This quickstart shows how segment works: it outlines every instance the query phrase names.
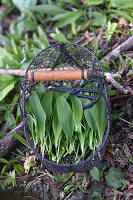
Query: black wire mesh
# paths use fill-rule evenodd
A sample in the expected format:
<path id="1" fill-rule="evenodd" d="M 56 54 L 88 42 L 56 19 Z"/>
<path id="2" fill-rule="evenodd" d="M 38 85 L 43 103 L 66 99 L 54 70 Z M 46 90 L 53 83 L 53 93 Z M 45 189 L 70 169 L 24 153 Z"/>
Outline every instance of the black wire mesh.
<path id="1" fill-rule="evenodd" d="M 87 49 L 75 44 L 67 43 L 60 43 L 49 46 L 36 55 L 30 63 L 25 74 L 24 80 L 21 85 L 23 91 L 20 100 L 20 107 L 23 119 L 24 127 L 24 131 L 25 137 L 27 141 L 31 148 L 41 161 L 44 167 L 53 172 L 61 173 L 76 172 L 85 172 L 89 171 L 93 167 L 98 165 L 104 157 L 105 153 L 105 146 L 107 141 L 110 128 L 111 119 L 110 108 L 110 102 L 107 88 L 103 70 L 101 65 L 95 56 Z M 29 127 L 28 119 L 28 115 L 26 111 L 26 104 L 30 99 L 31 92 L 38 86 L 38 82 L 30 82 L 28 79 L 28 75 L 29 71 L 48 70 L 63 70 L 68 69 L 70 70 L 75 69 L 82 69 L 80 70 L 88 69 L 88 76 L 90 80 L 94 78 L 103 82 L 103 92 L 99 91 L 104 98 L 107 106 L 107 127 L 102 141 L 100 145 L 95 152 L 84 161 L 77 164 L 58 164 L 51 161 L 40 153 L 40 149 L 36 148 L 35 147 L 33 142 L 30 138 L 31 134 Z M 47 81 L 43 82 L 46 88 L 52 85 L 52 86 L 58 83 L 58 85 L 62 85 L 63 81 Z M 82 81 L 78 81 L 79 86 Z"/>

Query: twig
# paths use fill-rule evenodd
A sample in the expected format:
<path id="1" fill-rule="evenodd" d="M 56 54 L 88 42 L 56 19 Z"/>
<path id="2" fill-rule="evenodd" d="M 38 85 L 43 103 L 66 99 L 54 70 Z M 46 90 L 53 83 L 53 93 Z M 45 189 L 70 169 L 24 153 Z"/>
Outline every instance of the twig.
<path id="1" fill-rule="evenodd" d="M 108 54 L 103 58 L 101 60 L 102 63 L 104 63 L 104 60 L 107 60 L 109 63 L 110 64 L 112 60 L 117 60 L 118 56 L 119 58 L 119 54 L 120 54 L 127 51 L 132 49 L 133 47 L 133 36 L 130 37 L 130 38 L 121 44 L 116 48 Z"/>
<path id="2" fill-rule="evenodd" d="M 111 98 L 111 102 L 117 101 L 119 98 L 119 101 L 122 97 L 123 99 L 126 98 L 126 99 L 130 97 L 130 94 L 125 95 L 121 94 L 123 95 L 118 95 Z"/>
<path id="3" fill-rule="evenodd" d="M 27 70 L 23 70 L 19 69 L 20 70 L 12 69 L 0 69 L 0 75 L 3 74 L 7 74 L 15 76 L 24 76 L 26 71 Z"/>
<path id="4" fill-rule="evenodd" d="M 77 44 L 81 42 L 86 38 L 84 36 L 80 38 L 80 39 L 74 42 Z"/>
<path id="5" fill-rule="evenodd" d="M 86 24 L 77 31 L 77 34 L 87 28 L 90 24 L 91 22 L 92 24 L 93 20 L 89 20 Z"/>
<path id="6" fill-rule="evenodd" d="M 72 192 L 63 200 L 68 200 L 69 198 L 73 193 L 73 190 Z"/>
<path id="7" fill-rule="evenodd" d="M 121 120 L 131 125 L 131 123 L 126 120 L 122 118 L 118 118 Z"/>
<path id="8" fill-rule="evenodd" d="M 20 161 L 25 161 L 26 159 L 27 158 L 23 157 L 16 153 L 12 152 L 11 151 L 12 154 L 20 158 L 22 160 Z"/>
<path id="9" fill-rule="evenodd" d="M 126 89 L 122 86 L 116 81 L 115 80 L 114 78 L 117 77 L 121 78 L 121 77 L 120 75 L 116 73 L 116 74 L 105 72 L 104 74 L 106 78 L 106 81 L 111 83 L 117 90 L 125 94 L 129 93 L 128 92 L 128 89 Z M 16 76 L 24 76 L 26 71 L 27 70 L 17 70 L 13 69 L 13 70 L 4 69 L 0 69 L 0 74 L 6 74 L 4 73 Z M 98 73 L 96 74 L 100 76 L 100 72 L 96 72 Z M 47 70 L 51 70 L 51 68 L 48 68 Z M 41 69 L 43 72 L 43 70 L 45 71 L 46 69 Z M 62 69 L 64 68 L 59 68 Z"/>
<path id="10" fill-rule="evenodd" d="M 20 123 L 20 124 L 15 127 L 0 140 L 0 157 L 1 157 L 5 156 L 12 147 L 16 145 L 14 144 L 16 144 L 18 140 L 15 138 L 14 137 L 12 134 L 12 132 L 14 132 L 20 135 L 22 135 L 21 132 L 23 129 L 23 122 Z"/>
<path id="11" fill-rule="evenodd" d="M 18 105 L 20 103 L 13 103 L 15 104 L 10 104 L 2 106 L 0 107 L 8 107 Z"/>
<path id="12" fill-rule="evenodd" d="M 111 83 L 116 89 L 122 93 L 127 94 L 128 94 L 129 91 L 126 89 L 115 80 L 111 74 L 108 74 L 107 78 L 106 76 L 106 81 Z"/>
<path id="13" fill-rule="evenodd" d="M 130 86 L 126 86 L 126 88 L 133 97 L 133 90 Z"/>
<path id="14" fill-rule="evenodd" d="M 42 174 L 38 176 L 37 177 L 37 178 L 41 178 L 45 176 L 46 176 L 50 177 L 53 182 L 55 181 L 54 177 L 45 169 L 46 172 L 45 172 Z"/>

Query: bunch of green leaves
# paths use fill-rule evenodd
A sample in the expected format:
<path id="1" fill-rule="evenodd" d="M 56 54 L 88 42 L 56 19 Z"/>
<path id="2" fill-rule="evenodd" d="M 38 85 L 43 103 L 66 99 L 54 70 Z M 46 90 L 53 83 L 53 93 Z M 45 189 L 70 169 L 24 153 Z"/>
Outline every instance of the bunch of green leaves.
<path id="1" fill-rule="evenodd" d="M 13 167 L 14 169 L 17 173 L 17 174 L 21 176 L 21 173 L 24 172 L 24 167 L 20 164 L 20 160 L 19 157 L 17 157 L 14 159 L 9 161 L 4 158 L 0 158 L 0 163 L 3 163 L 4 165 L 0 173 L 1 175 L 5 175 L 7 172 L 8 171 L 12 169 Z"/>
<path id="2" fill-rule="evenodd" d="M 47 20 L 45 21 L 59 21 L 55 24 L 54 28 L 56 27 L 58 28 L 66 26 L 66 25 L 71 23 L 73 32 L 75 32 L 76 26 L 75 21 L 83 15 L 83 11 L 80 4 L 77 0 L 75 1 L 64 1 L 57 3 L 57 1 L 55 6 L 52 2 L 40 1 L 39 0 L 39 5 L 37 5 L 38 1 L 37 0 L 31 1 L 33 0 L 23 0 L 19 1 L 15 0 L 12 0 L 13 5 L 20 11 L 20 17 L 10 25 L 10 32 L 13 33 L 18 33 L 18 30 L 24 32 L 25 30 L 28 31 L 35 31 L 38 24 L 38 22 L 42 24 L 42 18 L 44 17 L 44 13 L 47 17 Z M 71 4 L 78 8 L 76 11 L 71 11 L 69 8 L 69 5 L 66 4 Z M 62 5 L 63 7 L 65 2 L 65 6 L 66 8 L 67 6 L 68 10 L 63 9 L 62 7 Z M 54 15 L 54 17 L 51 16 Z M 45 27 L 45 22 L 44 25 Z"/>
<path id="3" fill-rule="evenodd" d="M 54 178 L 58 181 L 63 184 L 63 190 L 67 195 L 76 190 L 78 190 L 84 194 L 90 194 L 88 195 L 92 198 L 99 199 L 104 199 L 102 198 L 105 188 L 105 186 L 101 184 L 100 179 L 103 175 L 103 170 L 99 171 L 97 167 L 94 167 L 94 168 L 90 170 L 90 174 L 88 173 L 84 174 L 83 176 L 79 174 L 79 177 L 75 177 L 75 174 L 73 173 L 69 173 L 61 175 L 60 174 L 54 173 Z M 92 181 L 95 181 L 100 182 L 96 184 L 92 184 L 90 188 L 88 190 L 87 184 L 86 184 L 91 175 L 92 179 Z"/>
<path id="4" fill-rule="evenodd" d="M 67 26 L 72 32 L 66 35 L 65 41 L 68 40 L 77 34 L 80 29 L 84 26 L 94 32 L 94 27 L 103 27 L 107 28 L 107 32 L 106 37 L 109 42 L 113 34 L 117 31 L 118 23 L 113 20 L 121 16 L 128 20 L 129 22 L 133 22 L 132 16 L 133 6 L 132 0 L 128 0 L 126 3 L 124 0 L 118 0 L 120 1 L 115 0 L 111 1 L 107 0 L 103 1 L 104 0 L 94 0 L 96 1 L 86 0 L 81 3 L 77 0 L 71 0 L 49 1 L 26 0 L 16 1 L 18 0 L 9 1 L 11 5 L 10 11 L 6 12 L 11 12 L 14 8 L 18 9 L 20 17 L 12 23 L 11 22 L 10 29 L 10 33 L 15 34 L 19 34 L 19 32 L 30 31 L 36 31 L 36 26 L 41 23 L 47 29 L 47 24 L 51 22 L 52 28 L 56 29 L 56 33 L 52 33 L 51 37 L 57 38 L 57 41 L 61 40 L 58 35 L 62 35 L 63 34 L 62 41 L 64 41 L 64 35 L 62 32 L 61 34 L 59 28 L 63 28 Z M 88 26 L 87 23 L 91 19 L 92 21 Z M 65 28 L 64 33 L 69 29 Z"/>
<path id="5" fill-rule="evenodd" d="M 18 149 L 16 149 L 18 154 L 15 158 L 8 161 L 8 160 L 4 158 L 0 158 L 1 169 L 0 174 L 0 179 L 2 176 L 2 179 L 0 183 L 0 191 L 4 191 L 12 188 L 13 187 L 17 187 L 16 176 L 22 176 L 22 175 L 25 171 L 25 170 L 22 164 L 22 161 L 26 159 L 25 158 L 29 156 L 26 151 L 26 154 L 25 154 L 21 151 Z M 17 136 L 16 138 L 18 139 Z M 23 137 L 22 139 L 24 140 Z M 20 135 L 19 137 L 21 137 Z M 15 136 L 15 133 L 14 134 Z"/>
<path id="6" fill-rule="evenodd" d="M 19 82 L 19 79 L 7 74 L 4 74 L 0 76 L 1 85 L 0 88 L 0 115 L 1 117 L 0 124 L 5 123 L 7 124 L 5 126 L 10 129 L 22 120 L 20 113 L 20 110 L 18 104 L 19 96 L 18 91 L 19 93 L 19 86 L 18 86 L 15 84 Z M 1 132 L 0 134 L 0 138 L 2 136 L 4 132 Z"/>
<path id="7" fill-rule="evenodd" d="M 4 116 L 4 119 L 7 123 L 8 128 L 10 129 L 14 126 L 16 125 L 16 121 L 17 117 L 19 116 L 20 112 L 18 108 L 18 104 L 17 102 L 19 98 L 19 96 L 17 95 L 15 95 L 12 100 L 10 104 L 6 105 L 1 105 L 0 108 L 0 114 Z M 14 117 L 14 111 L 17 107 L 17 112 Z M 7 87 L 5 89 L 9 87 L 7 85 Z M 7 90 L 6 92 L 8 92 Z M 16 119 L 15 118 L 16 115 Z M 8 85 L 8 82 L 7 83 Z M 10 88 L 10 85 L 9 86 Z"/>
<path id="8" fill-rule="evenodd" d="M 92 1 L 90 0 L 85 0 L 82 5 L 78 0 L 70 1 L 72 0 L 61 0 L 53 4 L 52 2 L 48 2 L 41 5 L 35 5 L 30 8 L 30 10 L 35 12 L 36 13 L 41 13 L 45 15 L 47 20 L 47 21 L 51 21 L 55 22 L 53 26 L 53 28 L 62 28 L 68 25 L 71 25 L 71 29 L 73 34 L 76 35 L 77 31 L 82 27 L 88 22 L 88 18 L 93 20 L 89 27 L 102 26 L 106 27 L 107 26 L 110 33 L 116 29 L 117 23 L 111 23 L 112 20 L 117 17 L 121 16 L 131 22 L 133 21 L 132 16 L 133 5 L 132 0 L 128 0 L 128 2 L 123 1 L 125 0 L 119 1 L 115 0 L 111 1 L 105 0 L 107 1 L 99 0 Z M 108 36 L 108 32 L 107 37 L 109 40 Z"/>
<path id="9" fill-rule="evenodd" d="M 14 34 L 17 34 L 18 32 L 18 30 L 22 32 L 27 31 L 34 31 L 36 30 L 37 22 L 37 16 L 36 16 L 30 11 L 30 7 L 35 5 L 37 4 L 37 0 L 23 0 L 19 1 L 15 0 L 12 0 L 13 5 L 19 10 L 20 14 L 19 18 L 11 23 L 10 28 L 10 32 Z"/>
<path id="10" fill-rule="evenodd" d="M 101 142 L 107 125 L 106 104 L 104 99 L 102 95 L 94 106 L 88 109 L 83 109 L 83 105 L 90 103 L 90 100 L 85 98 L 79 98 L 69 93 L 71 92 L 65 93 L 59 92 L 52 90 L 46 92 L 46 90 L 41 82 L 36 90 L 33 90 L 29 101 L 27 104 L 26 109 L 28 113 L 29 122 L 29 126 L 35 146 L 40 145 L 41 150 L 42 154 L 47 153 L 50 159 L 54 161 L 59 162 L 69 154 L 75 155 L 75 162 L 81 160 L 89 153 L 91 154 L 99 146 Z"/>
<path id="11" fill-rule="evenodd" d="M 29 38 L 27 33 L 23 38 L 23 35 L 21 31 L 20 31 L 18 35 L 10 34 L 7 33 L 7 36 L 4 36 L 0 34 L 0 45 L 4 47 L 0 47 L 1 54 L 0 57 L 0 68 L 8 69 L 25 69 L 36 54 L 40 52 L 40 50 L 41 50 L 50 45 L 45 33 L 41 26 L 37 26 L 37 32 L 35 33 L 33 33 L 32 38 Z M 26 44 L 25 51 L 26 56 L 26 60 L 25 62 L 21 64 L 21 60 L 22 61 L 24 56 L 23 53 L 23 45 Z"/>
<path id="12" fill-rule="evenodd" d="M 22 163 L 23 163 L 24 160 L 29 157 L 28 151 L 25 152 L 27 153 L 22 152 L 20 149 L 16 149 L 17 153 L 15 158 L 10 160 L 8 160 L 4 158 L 0 158 L 1 171 L 0 172 L 0 179 L 2 176 L 2 179 L 0 183 L 0 191 L 4 191 L 10 189 L 12 189 L 12 187 L 17 187 L 16 177 L 21 176 L 25 173 L 25 170 L 27 169 L 28 171 L 33 165 L 32 161 L 31 163 L 30 161 L 26 166 L 26 169 L 24 167 Z M 27 143 L 27 141 L 21 136 L 17 134 L 12 132 L 12 135 L 17 139 L 29 149 L 30 148 Z M 36 165 L 34 162 L 34 167 Z"/>
<path id="13" fill-rule="evenodd" d="M 44 48 L 48 46 L 49 46 L 49 42 L 41 26 L 37 26 L 37 33 L 33 33 L 33 38 L 31 39 L 28 38 L 28 35 L 25 35 L 25 38 L 23 38 L 21 31 L 18 37 L 12 34 L 7 34 L 7 36 L 4 36 L 0 34 L 0 45 L 1 43 L 0 49 L 1 53 L 0 58 L 0 68 L 5 69 L 5 73 L 7 69 L 12 69 L 10 70 L 19 69 L 26 69 L 30 62 L 37 53 Z M 2 119 L 0 122 L 1 124 L 4 120 L 8 122 L 8 127 L 11 128 L 15 125 L 21 121 L 19 107 L 17 109 L 17 113 L 15 113 L 16 116 L 12 113 L 15 105 L 16 105 L 19 96 L 18 93 L 20 93 L 20 88 L 19 84 L 22 79 L 22 77 L 13 76 L 8 74 L 2 74 L 1 76 L 0 74 L 0 83 L 1 81 L 0 90 L 0 115 L 4 117 Z M 24 57 L 23 52 L 23 44 L 26 42 L 25 52 L 26 56 L 26 61 L 22 63 L 23 57 Z M 19 115 L 19 120 L 18 118 Z"/>
<path id="14" fill-rule="evenodd" d="M 0 182 L 0 191 L 3 191 L 8 190 L 12 188 L 12 186 L 15 187 L 17 187 L 16 177 L 15 174 L 15 170 L 11 171 L 13 172 L 7 173 L 6 174 L 7 177 L 3 180 Z"/>
<path id="15" fill-rule="evenodd" d="M 99 200 L 103 200 L 104 199 L 103 195 L 105 192 L 105 183 L 101 182 L 100 178 L 103 178 L 105 174 L 105 180 L 108 186 L 117 190 L 120 189 L 124 190 L 128 186 L 129 182 L 125 179 L 125 173 L 114 167 L 114 166 L 109 169 L 109 171 L 103 173 L 103 171 L 106 167 L 107 166 L 103 164 L 99 167 L 103 169 L 101 170 L 100 171 L 97 167 L 93 167 L 90 171 L 90 173 L 86 174 L 83 176 L 76 178 L 75 179 L 74 173 L 70 173 L 61 175 L 56 173 L 54 174 L 54 178 L 58 181 L 63 184 L 63 187 L 64 191 L 67 195 L 71 193 L 73 191 L 78 189 L 79 190 L 84 194 L 88 194 L 90 197 L 91 198 Z M 95 184 L 90 184 L 92 185 L 88 189 L 86 185 L 87 179 L 91 177 L 90 176 L 92 177 L 91 181 L 95 181 Z M 125 198 L 128 199 L 130 195 L 130 194 Z M 97 184 L 96 182 L 97 180 Z"/>
<path id="16" fill-rule="evenodd" d="M 77 0 L 73 1 L 61 1 L 58 3 L 56 3 L 56 5 L 51 2 L 52 3 L 47 3 L 40 5 L 36 5 L 31 7 L 30 10 L 35 12 L 36 13 L 41 13 L 46 16 L 47 16 L 47 21 L 50 21 L 55 22 L 53 28 L 61 28 L 66 26 L 70 24 L 72 29 L 72 31 L 75 35 L 76 31 L 76 22 L 77 20 L 81 20 L 82 17 L 84 12 L 80 4 Z M 70 5 L 74 6 L 75 9 L 73 10 L 72 11 Z"/>

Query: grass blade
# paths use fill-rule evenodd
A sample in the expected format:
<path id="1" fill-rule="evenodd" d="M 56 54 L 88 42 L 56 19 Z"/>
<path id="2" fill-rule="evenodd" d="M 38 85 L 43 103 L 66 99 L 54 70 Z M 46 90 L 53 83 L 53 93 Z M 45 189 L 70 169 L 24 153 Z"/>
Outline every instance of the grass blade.
<path id="1" fill-rule="evenodd" d="M 23 144 L 27 147 L 30 148 L 26 140 L 22 137 L 16 133 L 12 132 L 12 135 Z"/>

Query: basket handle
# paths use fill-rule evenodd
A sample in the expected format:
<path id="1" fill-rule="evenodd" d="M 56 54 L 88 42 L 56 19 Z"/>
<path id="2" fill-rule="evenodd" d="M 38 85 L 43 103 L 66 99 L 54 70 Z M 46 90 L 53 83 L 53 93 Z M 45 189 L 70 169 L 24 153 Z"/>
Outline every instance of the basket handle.
<path id="1" fill-rule="evenodd" d="M 35 81 L 56 81 L 61 80 L 59 81 L 67 80 L 65 81 L 74 80 L 83 80 L 81 79 L 87 80 L 88 78 L 88 70 L 86 69 L 84 70 L 58 70 L 54 71 L 56 70 L 46 71 L 30 71 L 28 75 L 29 80 L 30 82 Z"/>

